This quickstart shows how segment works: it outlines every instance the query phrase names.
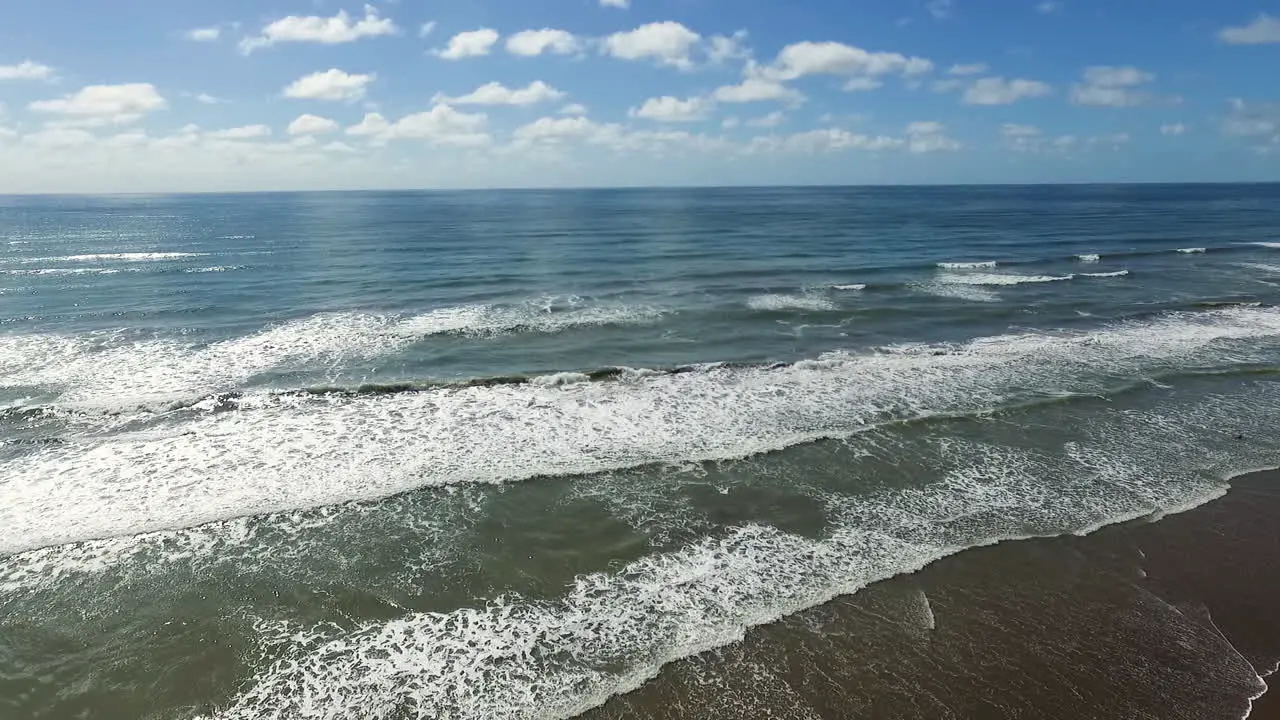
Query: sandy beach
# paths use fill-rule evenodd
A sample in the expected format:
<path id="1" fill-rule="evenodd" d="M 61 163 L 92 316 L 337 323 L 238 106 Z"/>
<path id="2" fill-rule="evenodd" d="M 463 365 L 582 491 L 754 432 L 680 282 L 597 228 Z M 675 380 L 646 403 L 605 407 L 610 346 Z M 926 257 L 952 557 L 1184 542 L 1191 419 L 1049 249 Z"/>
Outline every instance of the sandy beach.
<path id="1" fill-rule="evenodd" d="M 915 573 L 878 583 L 859 593 L 749 632 L 742 643 L 671 665 L 642 689 L 613 700 L 587 717 L 706 718 L 1194 718 L 1199 719 L 1280 718 L 1280 702 L 1274 694 L 1259 698 L 1266 688 L 1263 679 L 1280 662 L 1280 625 L 1273 608 L 1280 586 L 1280 473 L 1269 471 L 1238 477 L 1225 497 L 1183 513 L 1105 528 L 1088 536 L 1014 541 L 962 552 Z"/>

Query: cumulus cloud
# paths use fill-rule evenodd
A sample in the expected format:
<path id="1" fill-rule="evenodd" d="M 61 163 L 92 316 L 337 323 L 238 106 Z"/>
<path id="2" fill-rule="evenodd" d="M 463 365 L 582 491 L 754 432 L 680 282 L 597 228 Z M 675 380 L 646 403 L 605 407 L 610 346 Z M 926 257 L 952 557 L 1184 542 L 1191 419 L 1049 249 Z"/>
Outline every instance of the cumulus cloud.
<path id="1" fill-rule="evenodd" d="M 784 47 L 780 52 L 773 66 L 762 71 L 767 75 L 779 80 L 791 80 L 810 75 L 820 74 L 878 76 L 889 74 L 918 75 L 933 70 L 933 63 L 927 59 L 888 52 L 873 52 L 836 42 L 815 42 L 805 41 Z"/>
<path id="2" fill-rule="evenodd" d="M 1237 98 L 1230 100 L 1229 113 L 1223 122 L 1222 129 L 1226 134 L 1237 137 L 1254 138 L 1273 136 L 1280 136 L 1280 103 L 1253 103 Z"/>
<path id="3" fill-rule="evenodd" d="M 1247 25 L 1243 26 L 1225 28 L 1219 32 L 1219 39 L 1226 43 L 1236 45 L 1247 45 L 1280 43 L 1280 18 L 1261 13 L 1256 19 Z"/>
<path id="4" fill-rule="evenodd" d="M 601 7 L 609 7 L 621 9 L 625 9 L 629 8 L 630 0 L 599 0 Z"/>
<path id="5" fill-rule="evenodd" d="M 186 32 L 184 34 L 187 39 L 196 42 L 210 42 L 217 41 L 221 35 L 221 26 L 209 26 L 211 27 L 196 28 Z"/>
<path id="6" fill-rule="evenodd" d="M 194 97 L 199 103 L 208 105 L 219 104 L 225 101 L 207 93 L 202 92 L 195 95 Z"/>
<path id="7" fill-rule="evenodd" d="M 905 132 L 907 137 L 906 146 L 909 152 L 917 154 L 958 150 L 962 147 L 959 142 L 947 136 L 945 125 L 936 121 L 917 121 L 906 125 Z"/>
<path id="8" fill-rule="evenodd" d="M 498 41 L 500 37 L 498 32 L 490 28 L 482 28 L 477 30 L 458 33 L 451 38 L 446 48 L 438 53 L 439 57 L 449 60 L 457 60 L 465 58 L 485 56 L 489 55 L 493 47 Z"/>
<path id="9" fill-rule="evenodd" d="M 750 51 L 743 45 L 749 34 L 744 30 L 739 30 L 731 36 L 714 36 L 710 38 L 707 49 L 707 56 L 712 63 L 720 64 L 730 60 L 747 59 L 750 55 Z"/>
<path id="10" fill-rule="evenodd" d="M 28 106 L 33 111 L 77 118 L 86 124 L 125 123 L 136 121 L 148 113 L 164 109 L 168 103 L 151 83 L 129 83 L 116 85 L 91 85 L 58 99 L 35 101 Z"/>
<path id="11" fill-rule="evenodd" d="M 0 80 L 51 80 L 54 76 L 54 69 L 49 66 L 29 60 L 25 60 L 17 64 L 11 65 L 0 65 Z"/>
<path id="12" fill-rule="evenodd" d="M 378 113 L 375 112 L 366 114 L 360 123 L 346 128 L 345 133 L 349 135 L 369 137 L 376 136 L 384 133 L 390 128 L 390 124 L 385 117 Z"/>
<path id="13" fill-rule="evenodd" d="M 485 130 L 488 119 L 484 113 L 467 114 L 445 103 L 439 103 L 427 111 L 407 115 L 392 123 L 379 113 L 369 113 L 356 125 L 346 128 L 345 133 L 351 136 L 368 137 L 378 145 L 394 140 L 422 140 L 434 145 L 460 147 L 477 147 L 491 144 L 492 138 Z"/>
<path id="14" fill-rule="evenodd" d="M 719 102 L 732 103 L 741 103 L 767 101 L 775 101 L 794 104 L 802 103 L 805 98 L 803 94 L 796 90 L 788 87 L 777 81 L 760 77 L 749 76 L 739 84 L 719 87 L 712 93 L 712 97 Z"/>
<path id="15" fill-rule="evenodd" d="M 210 132 L 206 134 L 208 138 L 219 140 L 243 140 L 263 138 L 271 135 L 271 131 L 268 126 L 260 124 L 232 128 Z"/>
<path id="16" fill-rule="evenodd" d="M 331 119 L 311 114 L 303 114 L 290 123 L 287 129 L 288 134 L 292 136 L 309 136 L 329 133 L 338 129 L 338 123 Z"/>
<path id="17" fill-rule="evenodd" d="M 604 38 L 601 44 L 602 53 L 624 60 L 652 60 L 661 65 L 675 67 L 682 70 L 691 69 L 694 65 L 691 54 L 701 41 L 700 35 L 679 23 L 670 21 L 645 24 L 631 31 L 615 33 Z"/>
<path id="18" fill-rule="evenodd" d="M 837 128 L 826 128 L 793 134 L 788 136 L 770 136 L 753 138 L 746 150 L 749 154 L 786 152 L 812 154 L 856 149 L 872 151 L 903 148 L 907 142 L 899 138 L 860 134 Z"/>
<path id="19" fill-rule="evenodd" d="M 634 117 L 654 120 L 661 122 L 694 122 L 704 120 L 714 108 L 714 102 L 704 98 L 693 97 L 683 100 L 670 95 L 646 100 L 638 109 L 634 108 L 629 113 Z"/>
<path id="20" fill-rule="evenodd" d="M 1022 79 L 1007 80 L 1001 77 L 981 78 L 967 88 L 963 96 L 963 103 L 973 105 L 1004 105 L 1011 104 L 1025 98 L 1043 97 L 1052 93 L 1052 87 L 1044 82 Z"/>
<path id="21" fill-rule="evenodd" d="M 525 106 L 563 99 L 567 94 L 541 81 L 534 81 L 524 88 L 508 88 L 498 82 L 491 82 L 481 86 L 469 94 L 459 97 L 452 98 L 441 95 L 434 97 L 432 102 L 460 105 L 506 105 Z"/>
<path id="22" fill-rule="evenodd" d="M 580 43 L 574 35 L 565 30 L 546 28 L 535 30 L 526 30 L 515 33 L 507 39 L 506 48 L 509 53 L 520 56 L 530 57 L 548 53 L 564 55 L 576 53 L 581 49 Z"/>
<path id="23" fill-rule="evenodd" d="M 1163 97 L 1140 88 L 1155 80 L 1155 75 L 1131 66 L 1094 66 L 1086 69 L 1082 82 L 1072 85 L 1071 103 L 1087 106 L 1129 107 L 1167 102 L 1176 103 L 1181 99 L 1174 97 Z"/>
<path id="24" fill-rule="evenodd" d="M 376 79 L 376 74 L 351 74 L 335 68 L 326 71 L 313 73 L 298 79 L 285 88 L 283 92 L 285 97 L 296 99 L 306 99 L 332 101 L 354 101 L 364 97 L 368 85 Z"/>
<path id="25" fill-rule="evenodd" d="M 244 38 L 240 44 L 241 51 L 247 54 L 255 50 L 281 43 L 306 43 L 339 44 L 353 42 L 363 38 L 392 35 L 399 31 L 391 19 L 380 17 L 377 8 L 371 5 L 365 5 L 363 18 L 354 18 L 346 10 L 339 10 L 334 17 L 306 16 L 290 16 L 274 21 L 263 28 L 258 36 Z"/>
<path id="26" fill-rule="evenodd" d="M 564 115 L 587 115 L 588 110 L 585 106 L 579 103 L 571 103 L 560 109 L 559 114 Z"/>

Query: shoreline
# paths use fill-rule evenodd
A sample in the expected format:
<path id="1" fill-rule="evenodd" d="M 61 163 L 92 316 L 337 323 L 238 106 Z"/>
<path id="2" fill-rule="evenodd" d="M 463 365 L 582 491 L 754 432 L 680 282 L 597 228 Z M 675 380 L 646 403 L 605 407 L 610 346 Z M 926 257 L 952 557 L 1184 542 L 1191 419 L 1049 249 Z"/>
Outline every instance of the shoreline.
<path id="1" fill-rule="evenodd" d="M 945 557 L 916 572 L 884 580 L 855 593 L 749 631 L 740 643 L 674 662 L 638 690 L 611 699 L 583 718 L 781 717 L 1002 718 L 1006 717 L 1081 718 L 1150 717 L 1157 718 L 1280 720 L 1280 693 L 1272 692 L 1280 659 L 1280 621 L 1269 608 L 1280 591 L 1280 532 L 1280 469 L 1238 473 L 1222 494 L 1190 506 L 1103 527 L 1088 534 L 1006 541 Z"/>

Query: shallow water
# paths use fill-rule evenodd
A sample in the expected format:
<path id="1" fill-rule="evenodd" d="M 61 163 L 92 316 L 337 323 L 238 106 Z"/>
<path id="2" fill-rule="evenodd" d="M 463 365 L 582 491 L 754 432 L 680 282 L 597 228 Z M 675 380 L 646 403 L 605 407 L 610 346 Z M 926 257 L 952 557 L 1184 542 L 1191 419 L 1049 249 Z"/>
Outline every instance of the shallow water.
<path id="1" fill-rule="evenodd" d="M 1222 494 L 1229 475 L 1278 463 L 1280 342 L 1280 186 L 1077 187 L 294 194 L 0 199 L 0 714 L 24 718 L 237 718 L 570 717 L 644 684 L 666 664 L 713 648 L 735 647 L 746 632 L 967 548 L 1011 538 L 1085 532 L 1126 519 L 1188 507 Z"/>

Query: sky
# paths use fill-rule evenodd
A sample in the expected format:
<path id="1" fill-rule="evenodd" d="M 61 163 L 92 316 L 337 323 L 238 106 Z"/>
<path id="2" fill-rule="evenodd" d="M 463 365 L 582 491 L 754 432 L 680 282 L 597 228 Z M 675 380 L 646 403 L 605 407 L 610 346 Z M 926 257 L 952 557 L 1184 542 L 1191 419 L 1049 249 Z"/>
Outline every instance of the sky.
<path id="1" fill-rule="evenodd" d="M 1280 0 L 633 0 L 221 0 L 43 0 L 0 5 L 0 192 L 153 192 L 311 189 L 970 183 L 1280 181 Z"/>

